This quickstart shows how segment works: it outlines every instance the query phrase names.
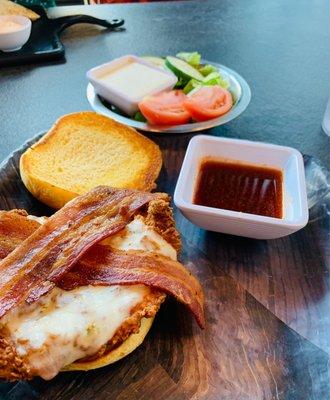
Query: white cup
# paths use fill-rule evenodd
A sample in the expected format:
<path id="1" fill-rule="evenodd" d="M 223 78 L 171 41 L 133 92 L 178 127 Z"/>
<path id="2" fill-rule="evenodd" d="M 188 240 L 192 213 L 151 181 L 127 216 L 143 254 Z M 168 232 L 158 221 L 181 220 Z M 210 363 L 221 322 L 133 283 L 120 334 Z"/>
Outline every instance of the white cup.
<path id="1" fill-rule="evenodd" d="M 31 32 L 31 20 L 27 17 L 16 15 L 5 15 L 0 17 L 0 26 L 6 22 L 9 21 L 16 23 L 18 25 L 18 29 L 13 31 L 7 32 L 0 32 L 0 50 L 7 52 L 16 51 L 20 49 L 28 40 L 30 36 Z"/>

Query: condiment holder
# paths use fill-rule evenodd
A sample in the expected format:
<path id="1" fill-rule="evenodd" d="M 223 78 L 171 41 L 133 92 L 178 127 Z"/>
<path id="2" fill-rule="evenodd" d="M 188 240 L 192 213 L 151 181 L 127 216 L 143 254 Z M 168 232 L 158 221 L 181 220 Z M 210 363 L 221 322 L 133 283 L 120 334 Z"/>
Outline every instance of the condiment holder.
<path id="1" fill-rule="evenodd" d="M 104 98 L 122 110 L 129 115 L 133 115 L 138 109 L 138 104 L 145 96 L 154 94 L 165 90 L 169 90 L 173 88 L 177 81 L 177 77 L 171 72 L 156 66 L 151 63 L 133 55 L 127 55 L 90 69 L 87 73 L 87 78 L 95 88 L 96 92 Z M 140 67 L 135 72 L 132 68 L 129 74 L 127 68 L 132 66 Z M 115 78 L 110 81 L 103 79 L 106 77 Z M 119 74 L 126 69 L 126 74 Z"/>
<path id="2" fill-rule="evenodd" d="M 174 195 L 174 202 L 186 218 L 195 224 L 207 230 L 259 239 L 273 239 L 285 236 L 295 232 L 304 227 L 308 221 L 308 211 L 304 169 L 303 159 L 301 153 L 295 149 L 288 147 L 250 141 L 215 137 L 204 135 L 197 135 L 190 141 L 180 173 Z M 201 161 L 206 157 L 219 158 L 223 160 L 234 160 L 238 162 L 280 169 L 283 173 L 283 218 L 276 218 L 192 204 L 196 185 L 196 181 Z"/>
<path id="3" fill-rule="evenodd" d="M 11 52 L 19 50 L 28 40 L 30 36 L 31 32 L 31 20 L 27 17 L 16 15 L 5 15 L 0 17 L 0 49 L 4 52 Z"/>

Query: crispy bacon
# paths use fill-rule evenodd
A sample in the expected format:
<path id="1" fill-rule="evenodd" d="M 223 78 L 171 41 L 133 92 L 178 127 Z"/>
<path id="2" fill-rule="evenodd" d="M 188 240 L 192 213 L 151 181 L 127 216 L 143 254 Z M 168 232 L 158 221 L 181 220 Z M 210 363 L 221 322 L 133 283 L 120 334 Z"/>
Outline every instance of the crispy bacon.
<path id="1" fill-rule="evenodd" d="M 0 211 L 0 260 L 4 258 L 9 254 L 38 228 L 40 224 L 36 221 L 28 219 L 26 211 L 22 210 L 12 210 L 10 211 Z"/>
<path id="2" fill-rule="evenodd" d="M 0 317 L 21 301 L 33 302 L 54 287 L 53 281 L 58 279 L 74 265 L 92 245 L 116 233 L 124 228 L 136 211 L 153 199 L 162 197 L 165 195 L 127 190 L 121 190 L 104 187 L 99 187 L 75 199 L 53 215 L 18 247 L 0 262 Z"/>
<path id="3" fill-rule="evenodd" d="M 53 257 L 48 257 L 50 264 L 42 263 L 43 271 L 37 269 L 38 264 L 29 265 L 35 262 L 35 258 L 29 257 L 30 262 L 24 263 L 26 259 L 21 260 L 21 266 L 18 272 L 22 274 L 19 280 L 12 279 L 16 293 L 0 283 L 0 311 L 2 315 L 12 306 L 24 299 L 35 300 L 52 288 L 55 284 L 65 290 L 71 290 L 78 286 L 90 284 L 92 285 L 143 284 L 159 289 L 173 296 L 188 307 L 195 316 L 198 323 L 201 327 L 205 326 L 203 307 L 204 300 L 203 293 L 198 281 L 179 263 L 162 256 L 152 253 L 140 251 L 131 251 L 125 252 L 112 249 L 104 245 L 94 244 L 92 247 L 88 246 L 88 250 L 82 251 L 70 265 L 56 261 L 63 272 L 54 274 L 54 265 L 51 265 Z M 81 212 L 81 208 L 74 202 L 62 209 L 64 215 L 58 217 L 59 211 L 38 229 L 39 222 L 28 220 L 25 212 L 20 211 L 0 212 L 0 259 L 11 252 L 14 252 L 0 263 L 0 280 L 5 275 L 6 267 L 8 271 L 8 260 L 17 254 L 22 255 L 21 247 L 29 249 L 35 243 L 37 256 L 39 251 L 44 251 L 46 256 L 40 260 L 47 259 L 48 246 L 59 253 L 56 260 L 61 259 L 63 247 L 69 254 L 71 249 L 62 245 L 63 240 L 69 240 L 75 235 L 79 226 L 74 219 Z M 113 206 L 116 210 L 108 214 L 108 218 L 115 219 L 115 229 L 119 221 L 115 217 L 115 212 L 121 212 L 124 227 L 134 212 L 144 204 L 154 198 L 155 194 L 148 194 L 144 199 L 135 199 L 140 193 L 129 191 L 119 191 L 126 193 L 121 196 L 116 196 L 117 202 L 112 201 Z M 61 230 L 59 238 L 50 228 L 56 226 L 55 215 L 72 234 L 63 236 L 64 226 Z M 85 213 L 81 219 L 91 227 L 99 230 L 99 225 L 91 224 Z M 48 241 L 41 236 L 51 234 L 56 242 Z M 24 286 L 25 278 L 31 283 L 30 287 Z M 47 245 L 40 249 L 38 240 Z M 16 251 L 13 250 L 27 238 Z M 25 268 L 29 269 L 30 273 L 24 274 Z M 114 234 L 118 231 L 114 229 L 110 234 Z M 92 201 L 90 198 L 82 202 Z M 106 188 L 96 189 L 102 191 Z M 37 262 L 41 259 L 36 257 Z"/>
<path id="4" fill-rule="evenodd" d="M 92 285 L 113 285 L 144 284 L 160 290 L 175 297 L 180 302 L 186 305 L 195 316 L 198 323 L 201 327 L 205 326 L 203 309 L 204 299 L 203 293 L 200 285 L 196 278 L 185 268 L 178 262 L 154 253 L 142 251 L 121 251 L 112 249 L 107 246 L 100 245 L 96 245 L 88 251 L 80 262 L 75 265 L 61 280 L 56 281 L 56 285 L 66 290 L 71 290 L 77 286 Z"/>

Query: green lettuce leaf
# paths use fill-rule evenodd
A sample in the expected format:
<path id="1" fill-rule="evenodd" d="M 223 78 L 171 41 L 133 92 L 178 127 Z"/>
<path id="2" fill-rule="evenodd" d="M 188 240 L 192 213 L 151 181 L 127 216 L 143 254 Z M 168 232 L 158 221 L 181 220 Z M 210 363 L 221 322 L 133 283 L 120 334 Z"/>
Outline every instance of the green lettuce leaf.
<path id="1" fill-rule="evenodd" d="M 194 67 L 197 67 L 200 63 L 201 59 L 201 55 L 197 52 L 180 52 L 175 56 L 185 61 L 189 64 Z"/>
<path id="2" fill-rule="evenodd" d="M 181 89 L 185 86 L 186 82 L 186 80 L 184 80 L 184 79 L 180 77 L 175 85 L 175 87 L 173 88 L 177 89 Z"/>
<path id="3" fill-rule="evenodd" d="M 229 86 L 229 82 L 221 76 L 219 72 L 218 71 L 216 72 L 212 72 L 207 76 L 206 76 L 202 82 L 192 79 L 187 83 L 183 89 L 183 93 L 187 94 L 200 88 L 204 86 L 211 86 L 218 85 L 227 90 Z"/>
<path id="4" fill-rule="evenodd" d="M 203 84 L 207 86 L 211 86 L 218 85 L 225 89 L 227 89 L 229 86 L 229 82 L 221 76 L 221 75 L 218 71 L 216 72 L 212 72 L 204 78 L 203 83 Z"/>
<path id="5" fill-rule="evenodd" d="M 133 119 L 140 122 L 144 122 L 148 121 L 146 119 L 140 111 L 137 111 L 134 116 Z"/>
<path id="6" fill-rule="evenodd" d="M 198 89 L 202 87 L 203 85 L 203 83 L 194 79 L 191 79 L 186 85 L 183 89 L 183 91 L 186 95 L 187 94 L 196 89 Z"/>
<path id="7" fill-rule="evenodd" d="M 218 70 L 215 66 L 208 64 L 206 65 L 201 65 L 198 69 L 200 73 L 204 76 L 206 76 L 212 73 L 213 72 L 218 72 Z"/>

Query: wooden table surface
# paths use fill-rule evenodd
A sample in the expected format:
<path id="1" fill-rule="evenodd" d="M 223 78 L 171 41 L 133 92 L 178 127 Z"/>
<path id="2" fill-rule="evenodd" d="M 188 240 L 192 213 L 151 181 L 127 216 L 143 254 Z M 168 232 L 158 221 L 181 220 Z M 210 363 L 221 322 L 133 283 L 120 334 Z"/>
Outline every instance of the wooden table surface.
<path id="1" fill-rule="evenodd" d="M 204 231 L 193 225 L 175 209 L 177 225 L 184 238 L 183 258 L 200 278 L 206 293 L 207 328 L 201 332 L 184 308 L 169 300 L 162 308 L 144 344 L 130 356 L 114 365 L 93 372 L 61 374 L 49 383 L 38 379 L 30 383 L 0 384 L 0 397 L 7 399 L 209 399 L 248 400 L 277 399 L 294 400 L 309 399 L 322 400 L 330 399 L 330 352 L 329 221 L 330 195 L 325 192 L 310 211 L 311 219 L 306 228 L 286 238 L 267 241 L 247 239 Z M 86 83 L 84 76 L 87 69 L 110 58 L 128 53 L 144 54 L 175 53 L 180 50 L 200 50 L 205 58 L 225 64 L 241 73 L 249 82 L 252 90 L 252 103 L 241 117 L 226 125 L 207 132 L 214 135 L 259 140 L 293 146 L 319 159 L 329 169 L 329 140 L 321 130 L 320 126 L 330 88 L 329 82 L 330 52 L 329 1 L 321 0 L 316 3 L 303 0 L 268 2 L 253 0 L 248 3 L 238 0 L 214 1 L 92 7 L 87 9 L 96 16 L 125 17 L 127 32 L 104 34 L 95 28 L 83 26 L 73 28 L 62 36 L 67 48 L 67 63 L 4 69 L 0 71 L 0 97 L 1 143 L 0 154 L 3 158 L 30 137 L 48 128 L 57 117 L 65 113 L 89 108 L 85 95 Z M 49 212 L 28 195 L 19 179 L 17 163 L 20 151 L 2 166 L 0 173 L 0 207 L 7 209 L 18 206 L 38 215 Z M 172 194 L 191 134 L 183 135 L 150 135 L 162 148 L 164 164 L 158 183 L 158 189 Z M 54 15 L 76 12 L 77 8 L 64 8 L 50 11 Z M 309 175 L 314 159 L 306 159 L 308 163 L 308 183 L 316 183 L 316 177 Z"/>

